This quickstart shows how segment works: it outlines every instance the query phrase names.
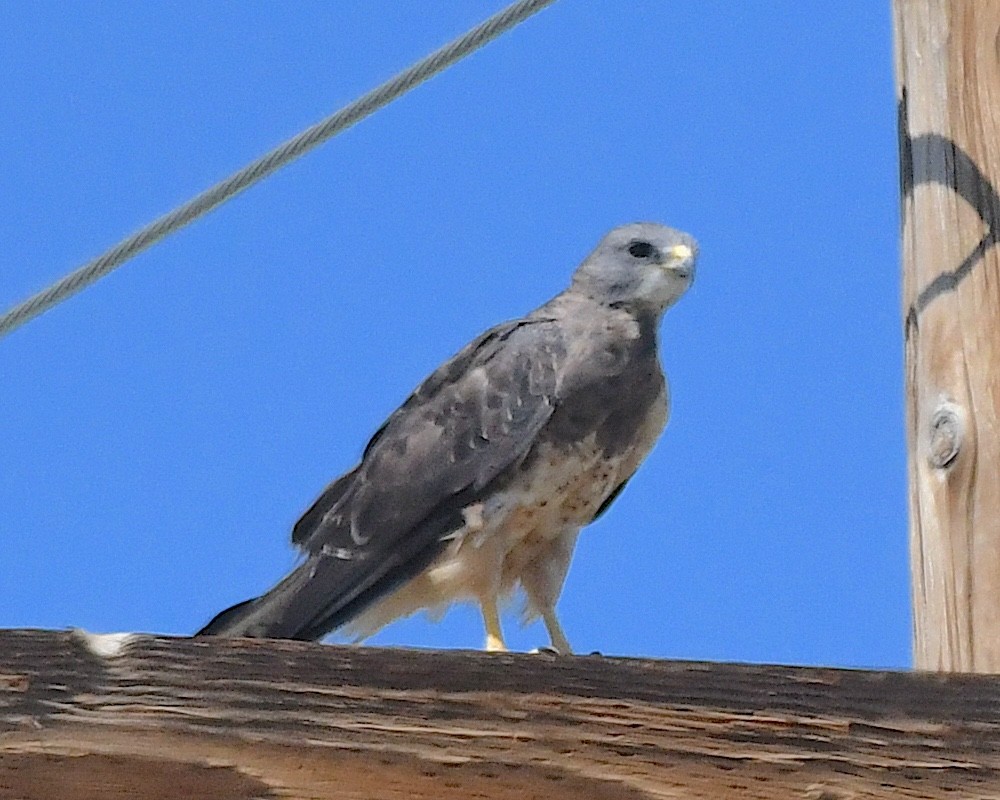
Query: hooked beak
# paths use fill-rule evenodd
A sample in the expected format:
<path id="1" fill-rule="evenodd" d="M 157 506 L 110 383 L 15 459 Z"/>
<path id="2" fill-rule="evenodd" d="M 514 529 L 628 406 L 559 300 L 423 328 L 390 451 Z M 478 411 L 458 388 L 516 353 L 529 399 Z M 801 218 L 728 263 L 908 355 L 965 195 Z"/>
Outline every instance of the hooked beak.
<path id="1" fill-rule="evenodd" d="M 693 275 L 696 252 L 691 246 L 682 243 L 672 246 L 667 252 L 668 257 L 663 266 L 683 278 L 689 278 Z"/>
<path id="2" fill-rule="evenodd" d="M 692 257 L 693 253 L 692 249 L 687 244 L 676 244 L 668 252 L 671 258 L 679 261 L 688 259 Z"/>

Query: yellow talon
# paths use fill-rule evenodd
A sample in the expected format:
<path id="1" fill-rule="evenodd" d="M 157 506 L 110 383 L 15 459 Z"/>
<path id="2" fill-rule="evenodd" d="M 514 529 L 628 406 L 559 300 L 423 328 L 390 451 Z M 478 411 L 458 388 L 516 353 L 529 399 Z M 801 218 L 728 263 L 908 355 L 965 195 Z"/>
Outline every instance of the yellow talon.
<path id="1" fill-rule="evenodd" d="M 485 648 L 488 652 L 503 652 L 507 650 L 503 637 L 497 605 L 495 598 L 491 598 L 487 600 L 481 600 L 480 605 L 487 633 Z"/>

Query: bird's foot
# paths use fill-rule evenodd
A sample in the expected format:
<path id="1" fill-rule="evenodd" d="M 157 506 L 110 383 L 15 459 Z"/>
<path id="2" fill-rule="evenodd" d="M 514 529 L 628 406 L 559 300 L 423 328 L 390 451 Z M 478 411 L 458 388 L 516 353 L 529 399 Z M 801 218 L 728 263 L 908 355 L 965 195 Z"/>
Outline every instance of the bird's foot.
<path id="1" fill-rule="evenodd" d="M 506 652 L 507 648 L 503 636 L 496 599 L 494 596 L 480 600 L 481 609 L 486 630 L 486 639 L 485 648 L 487 652 Z"/>

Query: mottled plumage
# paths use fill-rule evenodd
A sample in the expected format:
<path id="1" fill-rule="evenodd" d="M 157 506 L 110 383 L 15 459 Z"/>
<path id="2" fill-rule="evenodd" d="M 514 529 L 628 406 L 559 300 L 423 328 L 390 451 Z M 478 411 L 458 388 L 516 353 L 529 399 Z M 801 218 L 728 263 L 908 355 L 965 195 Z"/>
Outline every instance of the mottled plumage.
<path id="1" fill-rule="evenodd" d="M 557 650 L 570 651 L 554 612 L 579 530 L 603 512 L 654 445 L 667 419 L 668 395 L 657 352 L 657 328 L 662 312 L 686 290 L 692 279 L 697 247 L 687 235 L 649 222 L 613 229 L 577 270 L 568 289 L 523 318 L 498 325 L 477 338 L 427 378 L 373 436 L 357 466 L 331 484 L 294 527 L 292 539 L 305 553 L 305 561 L 266 594 L 220 613 L 200 634 L 315 639 L 343 626 L 363 638 L 397 617 L 471 599 L 483 608 L 489 650 L 503 648 L 497 605 L 520 587 L 526 594 L 528 616 L 541 615 Z"/>

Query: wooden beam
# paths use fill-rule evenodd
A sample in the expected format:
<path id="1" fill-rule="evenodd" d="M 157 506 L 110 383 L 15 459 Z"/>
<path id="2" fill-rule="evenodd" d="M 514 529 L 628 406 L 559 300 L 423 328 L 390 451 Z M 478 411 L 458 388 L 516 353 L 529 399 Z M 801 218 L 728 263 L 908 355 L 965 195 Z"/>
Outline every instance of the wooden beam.
<path id="1" fill-rule="evenodd" d="M 996 188 L 1000 174 L 1000 66 L 997 44 L 1000 33 L 1000 0 L 894 0 L 896 73 L 899 105 L 906 395 L 910 484 L 909 499 L 915 665 L 919 668 L 955 671 L 1000 672 L 1000 255 L 996 246 L 1000 232 L 1000 200 Z"/>
<path id="2" fill-rule="evenodd" d="M 44 631 L 0 631 L 0 797 L 28 800 L 117 800 L 127 798 L 325 798 L 571 800 L 590 798 L 748 798 L 834 800 L 911 797 L 950 798 L 998 796 L 1000 784 L 1000 677 L 876 672 L 589 657 L 377 649 L 260 640 L 119 638 Z"/>

